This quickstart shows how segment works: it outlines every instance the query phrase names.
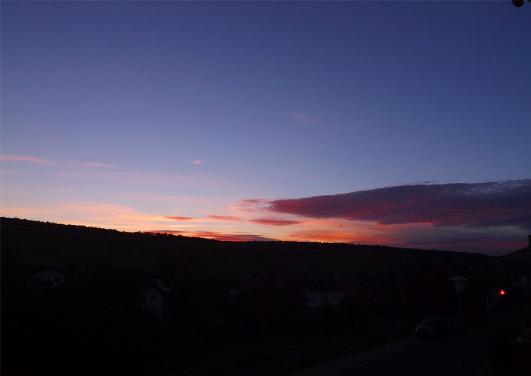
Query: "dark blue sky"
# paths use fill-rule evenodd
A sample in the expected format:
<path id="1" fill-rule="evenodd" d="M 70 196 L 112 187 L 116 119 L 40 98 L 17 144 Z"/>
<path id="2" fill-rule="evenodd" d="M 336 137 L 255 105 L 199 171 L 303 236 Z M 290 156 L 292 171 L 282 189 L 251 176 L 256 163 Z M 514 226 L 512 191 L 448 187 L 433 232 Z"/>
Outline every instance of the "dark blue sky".
<path id="1" fill-rule="evenodd" d="M 163 178 L 160 183 L 127 188 L 130 194 L 197 196 L 219 201 L 219 206 L 205 206 L 201 211 L 226 210 L 230 202 L 252 197 L 284 198 L 337 193 L 427 181 L 448 182 L 471 182 L 529 177 L 531 169 L 531 46 L 531 7 L 514 8 L 510 1 L 486 2 L 371 2 L 218 3 L 150 2 L 2 2 L 2 152 L 4 156 L 3 199 L 7 207 L 58 205 L 62 200 L 112 203 L 158 213 L 164 205 L 129 201 L 121 196 L 126 189 L 120 174 L 149 174 Z M 174 207 L 188 215 L 197 215 L 197 206 Z M 50 164 L 28 162 L 28 156 Z"/>

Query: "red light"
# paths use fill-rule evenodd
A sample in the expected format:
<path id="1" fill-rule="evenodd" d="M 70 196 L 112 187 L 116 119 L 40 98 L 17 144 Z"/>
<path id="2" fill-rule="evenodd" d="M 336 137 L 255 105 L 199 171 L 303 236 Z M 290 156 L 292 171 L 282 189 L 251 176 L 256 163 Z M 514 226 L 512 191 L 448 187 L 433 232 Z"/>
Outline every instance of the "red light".
<path id="1" fill-rule="evenodd" d="M 502 289 L 499 290 L 499 295 L 503 296 L 507 294 L 506 290 Z"/>

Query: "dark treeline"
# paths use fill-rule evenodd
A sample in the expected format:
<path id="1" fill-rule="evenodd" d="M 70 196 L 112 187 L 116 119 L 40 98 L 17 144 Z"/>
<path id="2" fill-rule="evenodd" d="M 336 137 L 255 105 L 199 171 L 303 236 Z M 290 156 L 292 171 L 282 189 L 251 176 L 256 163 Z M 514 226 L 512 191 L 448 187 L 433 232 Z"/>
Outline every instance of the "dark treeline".
<path id="1" fill-rule="evenodd" d="M 448 315 L 455 311 L 455 292 L 449 278 L 455 275 L 466 275 L 470 280 L 465 301 L 465 314 L 479 320 L 485 312 L 484 301 L 487 291 L 503 286 L 510 290 L 512 276 L 520 271 L 528 272 L 526 263 L 466 253 L 404 249 L 378 246 L 284 242 L 253 242 L 235 243 L 159 234 L 121 232 L 103 229 L 1 218 L 2 281 L 2 346 L 3 370 L 11 374 L 160 374 L 270 350 L 278 347 L 333 335 L 407 323 L 428 315 Z"/>

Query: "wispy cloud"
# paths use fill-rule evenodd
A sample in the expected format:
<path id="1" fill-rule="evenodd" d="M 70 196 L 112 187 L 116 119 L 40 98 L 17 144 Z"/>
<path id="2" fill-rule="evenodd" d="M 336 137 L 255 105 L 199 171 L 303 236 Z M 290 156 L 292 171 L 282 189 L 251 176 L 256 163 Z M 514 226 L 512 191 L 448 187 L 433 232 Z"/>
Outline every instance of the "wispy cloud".
<path id="1" fill-rule="evenodd" d="M 3 216 L 9 216 L 41 220 L 45 220 L 60 223 L 84 225 L 123 230 L 130 231 L 137 231 L 151 227 L 165 225 L 173 221 L 158 215 L 143 212 L 131 207 L 105 202 L 79 202 L 75 201 L 58 204 L 53 204 L 34 206 L 2 205 L 0 212 Z"/>
<path id="2" fill-rule="evenodd" d="M 270 210 L 271 204 L 274 200 L 262 199 L 253 198 L 255 199 L 246 199 L 239 201 L 232 205 L 231 209 L 236 210 L 240 210 L 244 212 L 254 212 L 259 211 Z"/>
<path id="3" fill-rule="evenodd" d="M 222 215 L 208 215 L 208 218 L 224 221 L 237 221 L 241 220 L 241 218 L 236 216 Z"/>
<path id="4" fill-rule="evenodd" d="M 302 222 L 300 221 L 292 220 L 278 219 L 264 218 L 261 218 L 257 219 L 253 219 L 249 221 L 258 224 L 266 225 L 279 226 L 283 226 L 299 224 Z"/>
<path id="5" fill-rule="evenodd" d="M 204 162 L 205 161 L 201 160 L 197 159 L 199 160 L 194 160 L 191 162 L 195 165 L 198 165 L 199 166 L 204 164 Z"/>
<path id="6" fill-rule="evenodd" d="M 178 221 L 187 221 L 194 220 L 194 218 L 193 217 L 177 216 L 167 216 L 164 218 Z"/>
<path id="7" fill-rule="evenodd" d="M 291 118 L 299 123 L 306 125 L 312 124 L 317 122 L 317 121 L 316 117 L 310 114 L 303 112 L 296 112 L 291 114 Z"/>
<path id="8" fill-rule="evenodd" d="M 364 241 L 360 237 L 352 233 L 345 231 L 339 231 L 331 229 L 326 230 L 306 230 L 294 232 L 289 234 L 285 240 L 302 241 L 330 242 L 353 243 L 361 243 Z"/>
<path id="9" fill-rule="evenodd" d="M 115 166 L 115 165 L 107 163 L 97 162 L 81 162 L 81 166 L 89 168 L 114 168 Z"/>
<path id="10" fill-rule="evenodd" d="M 117 166 L 107 163 L 100 162 L 86 161 L 81 162 L 71 161 L 58 161 L 47 159 L 42 158 L 29 155 L 15 154 L 2 154 L 0 157 L 0 161 L 5 162 L 22 162 L 48 166 L 55 165 L 66 167 L 73 167 L 98 168 L 113 168 Z"/>
<path id="11" fill-rule="evenodd" d="M 193 233 L 195 237 L 196 236 L 218 240 L 227 241 L 243 242 L 246 241 L 268 241 L 273 239 L 265 237 L 261 235 L 254 234 L 240 233 L 223 233 L 211 231 L 201 231 Z"/>
<path id="12" fill-rule="evenodd" d="M 169 230 L 153 230 L 149 232 L 156 233 L 169 234 L 186 236 L 206 238 L 209 239 L 223 241 L 239 242 L 256 241 L 271 241 L 272 239 L 259 235 L 254 234 L 240 233 L 226 233 L 211 231 L 191 231 Z"/>
<path id="13" fill-rule="evenodd" d="M 5 162 L 23 162 L 35 164 L 40 165 L 54 165 L 55 161 L 28 155 L 7 154 L 3 154 L 1 155 L 0 156 L 0 161 Z"/>

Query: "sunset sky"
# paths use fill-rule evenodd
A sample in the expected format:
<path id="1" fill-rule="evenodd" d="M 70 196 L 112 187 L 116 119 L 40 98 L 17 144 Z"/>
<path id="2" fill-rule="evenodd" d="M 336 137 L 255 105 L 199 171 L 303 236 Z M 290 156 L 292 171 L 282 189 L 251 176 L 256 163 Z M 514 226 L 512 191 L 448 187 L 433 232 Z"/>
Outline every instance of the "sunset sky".
<path id="1" fill-rule="evenodd" d="M 349 242 L 470 251 L 496 254 L 526 246 L 531 223 L 531 5 L 515 9 L 510 1 L 428 2 L 248 2 L 244 3 L 172 2 L 1 2 L 1 215 L 134 231 L 157 231 L 227 240 L 280 240 Z"/>

